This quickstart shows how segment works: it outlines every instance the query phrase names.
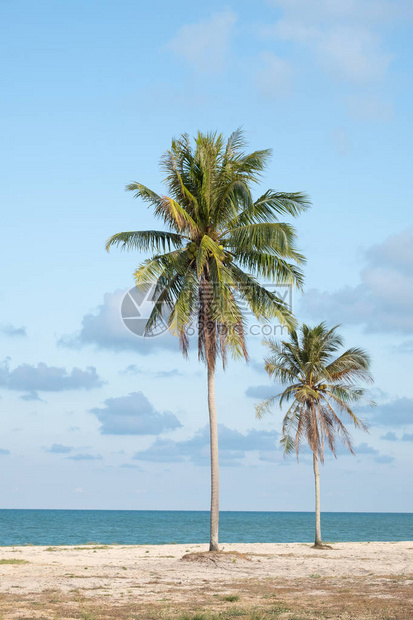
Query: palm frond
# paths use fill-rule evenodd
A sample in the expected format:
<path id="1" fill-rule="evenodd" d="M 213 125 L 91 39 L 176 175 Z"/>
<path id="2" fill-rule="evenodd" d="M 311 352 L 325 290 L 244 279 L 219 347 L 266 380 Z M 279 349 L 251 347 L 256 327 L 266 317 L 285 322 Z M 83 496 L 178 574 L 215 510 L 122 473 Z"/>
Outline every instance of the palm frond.
<path id="1" fill-rule="evenodd" d="M 273 190 L 268 190 L 259 198 L 254 202 L 246 207 L 239 215 L 234 223 L 239 226 L 249 224 L 260 223 L 277 220 L 280 215 L 284 216 L 286 215 L 296 217 L 312 205 L 306 194 L 300 192 L 290 193 L 277 192 Z"/>
<path id="2" fill-rule="evenodd" d="M 164 252 L 171 249 L 171 247 L 178 248 L 182 247 L 184 239 L 181 234 L 162 231 L 148 230 L 146 231 L 132 231 L 119 233 L 114 235 L 107 241 L 106 248 L 107 252 L 113 246 L 118 247 L 122 250 L 130 250 L 145 251 L 152 250 Z"/>

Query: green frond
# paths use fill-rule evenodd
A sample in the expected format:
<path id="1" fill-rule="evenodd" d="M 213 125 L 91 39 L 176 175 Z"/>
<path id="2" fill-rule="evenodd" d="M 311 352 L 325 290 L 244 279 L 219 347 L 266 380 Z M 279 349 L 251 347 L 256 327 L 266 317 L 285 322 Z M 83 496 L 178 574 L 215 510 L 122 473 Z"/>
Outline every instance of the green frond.
<path id="1" fill-rule="evenodd" d="M 256 279 L 242 271 L 240 268 L 233 264 L 228 268 L 232 271 L 234 281 L 236 284 L 237 289 L 241 296 L 248 304 L 257 319 L 263 321 L 267 321 L 271 319 L 277 319 L 283 325 L 288 327 L 289 329 L 294 327 L 296 323 L 295 317 L 287 304 L 274 293 L 268 290 L 263 286 L 258 283 Z"/>
<path id="2" fill-rule="evenodd" d="M 141 198 L 145 202 L 147 202 L 153 206 L 157 207 L 162 201 L 161 197 L 147 187 L 137 182 L 132 182 L 126 186 L 126 191 L 130 191 L 134 192 L 134 198 Z"/>
<path id="3" fill-rule="evenodd" d="M 373 380 L 370 371 L 370 359 L 366 352 L 359 348 L 352 348 L 347 350 L 336 359 L 326 366 L 326 370 L 332 381 L 346 381 L 353 383 L 360 380 L 371 384 Z"/>
<path id="4" fill-rule="evenodd" d="M 166 254 L 154 256 L 150 259 L 145 260 L 138 268 L 134 274 L 136 286 L 141 289 L 145 289 L 148 285 L 154 284 L 162 274 L 166 274 L 170 277 L 177 273 L 181 275 L 184 274 L 189 261 L 187 253 L 183 250 L 176 250 Z"/>
<path id="5" fill-rule="evenodd" d="M 171 249 L 171 247 L 178 248 L 182 247 L 183 239 L 182 235 L 175 233 L 160 231 L 149 230 L 147 231 L 132 231 L 119 233 L 114 235 L 107 241 L 106 250 L 109 251 L 112 246 L 118 247 L 122 250 L 130 250 L 145 251 L 152 250 L 164 252 Z"/>
<path id="6" fill-rule="evenodd" d="M 273 282 L 280 286 L 295 286 L 301 289 L 304 283 L 304 275 L 301 269 L 295 265 L 274 255 L 253 250 L 243 252 L 239 250 L 234 257 L 240 266 L 248 270 L 248 272 L 258 278 L 264 278 Z"/>
<path id="7" fill-rule="evenodd" d="M 276 402 L 277 398 L 276 394 L 275 396 L 269 398 L 263 401 L 257 405 L 255 406 L 256 416 L 257 419 L 262 419 L 262 417 L 266 414 L 270 412 L 272 405 Z"/>
<path id="8" fill-rule="evenodd" d="M 155 208 L 155 215 L 160 217 L 172 228 L 180 232 L 184 232 L 188 234 L 193 238 L 200 234 L 200 230 L 198 226 L 187 210 L 186 210 L 176 201 L 169 197 L 164 197 L 159 206 Z"/>
<path id="9" fill-rule="evenodd" d="M 283 435 L 280 440 L 280 444 L 284 449 L 284 455 L 286 455 L 290 454 L 295 451 L 295 441 L 293 437 L 289 435 Z"/>
<path id="10" fill-rule="evenodd" d="M 185 277 L 182 281 L 179 292 L 176 296 L 174 305 L 170 317 L 169 322 L 170 328 L 173 334 L 178 335 L 182 334 L 188 327 L 195 318 L 198 298 L 198 290 L 199 286 L 196 277 Z"/>
<path id="11" fill-rule="evenodd" d="M 296 217 L 312 205 L 306 194 L 300 192 L 294 193 L 289 193 L 277 192 L 273 190 L 269 190 L 254 202 L 246 207 L 239 215 L 234 225 L 242 225 L 267 222 L 277 220 L 279 215 L 286 216 Z"/>
<path id="12" fill-rule="evenodd" d="M 213 258 L 216 262 L 217 261 L 221 262 L 224 257 L 224 252 L 214 240 L 208 235 L 203 235 L 203 236 L 199 244 L 198 251 L 196 259 L 197 267 L 197 273 L 199 278 L 204 269 L 206 264 Z"/>
<path id="13" fill-rule="evenodd" d="M 291 225 L 278 222 L 263 222 L 265 223 L 250 224 L 241 226 L 228 230 L 224 238 L 227 245 L 241 251 L 247 251 L 253 249 L 259 251 L 272 252 L 284 257 L 295 258 L 296 254 L 294 246 L 296 235 L 295 230 Z"/>
<path id="14" fill-rule="evenodd" d="M 238 153 L 246 146 L 246 142 L 245 138 L 244 133 L 241 127 L 235 130 L 229 137 L 225 149 L 225 159 L 227 160 L 232 157 Z"/>

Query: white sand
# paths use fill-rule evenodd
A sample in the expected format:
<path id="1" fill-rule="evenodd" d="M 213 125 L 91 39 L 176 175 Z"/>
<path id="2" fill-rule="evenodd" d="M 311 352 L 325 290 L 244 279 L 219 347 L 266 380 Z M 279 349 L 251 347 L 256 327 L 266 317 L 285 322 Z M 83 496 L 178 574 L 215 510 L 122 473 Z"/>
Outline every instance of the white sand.
<path id="1" fill-rule="evenodd" d="M 50 589 L 57 589 L 65 593 L 81 588 L 88 591 L 88 596 L 101 595 L 103 591 L 117 598 L 139 588 L 140 598 L 146 600 L 158 598 L 172 589 L 175 594 L 208 584 L 222 586 L 248 579 L 292 579 L 317 575 L 324 577 L 413 575 L 413 542 L 402 542 L 341 543 L 333 545 L 333 550 L 313 550 L 309 544 L 294 543 L 290 544 L 222 544 L 223 550 L 249 554 L 249 561 L 227 557 L 216 563 L 207 560 L 202 562 L 189 562 L 181 561 L 182 556 L 189 552 L 207 551 L 207 545 L 112 546 L 103 549 L 92 545 L 86 548 L 58 547 L 51 548 L 32 546 L 0 548 L 0 560 L 9 559 L 26 560 L 27 564 L 0 564 L 0 592 L 23 594 L 38 593 Z"/>

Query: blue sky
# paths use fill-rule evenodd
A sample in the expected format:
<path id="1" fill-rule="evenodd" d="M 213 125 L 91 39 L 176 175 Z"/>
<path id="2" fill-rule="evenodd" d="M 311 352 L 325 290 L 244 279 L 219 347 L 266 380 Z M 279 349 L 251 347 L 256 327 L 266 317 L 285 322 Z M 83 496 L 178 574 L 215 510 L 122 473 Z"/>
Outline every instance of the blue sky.
<path id="1" fill-rule="evenodd" d="M 413 351 L 413 241 L 411 168 L 412 46 L 413 4 L 403 0 L 266 0 L 218 3 L 103 1 L 40 2 L 3 1 L 0 6 L 1 23 L 6 25 L 0 45 L 3 94 L 0 103 L 3 150 L 0 187 L 3 218 L 0 336 L 2 366 L 0 370 L 0 487 L 3 507 L 166 509 L 204 509 L 208 508 L 207 425 L 205 372 L 193 353 L 188 363 L 181 358 L 177 345 L 164 337 L 150 349 L 127 334 L 119 320 L 119 307 L 141 257 L 104 250 L 104 241 L 116 231 L 154 227 L 152 214 L 123 190 L 134 179 L 162 192 L 159 158 L 176 134 L 214 129 L 227 134 L 242 125 L 251 149 L 272 147 L 273 157 L 261 186 L 287 191 L 307 191 L 315 206 L 296 222 L 300 247 L 307 257 L 305 295 L 294 295 L 294 308 L 300 320 L 341 323 L 346 344 L 363 346 L 372 354 L 377 410 L 362 413 L 372 426 L 368 435 L 354 433 L 357 455 L 328 459 L 321 473 L 324 510 L 412 511 L 413 389 L 410 374 Z M 281 416 L 279 412 L 259 423 L 254 416 L 254 403 L 267 395 L 270 385 L 263 370 L 261 336 L 250 338 L 251 364 L 233 363 L 217 379 L 218 410 L 221 427 L 222 509 L 311 510 L 313 505 L 312 469 L 305 453 L 299 465 L 284 459 L 277 445 Z"/>

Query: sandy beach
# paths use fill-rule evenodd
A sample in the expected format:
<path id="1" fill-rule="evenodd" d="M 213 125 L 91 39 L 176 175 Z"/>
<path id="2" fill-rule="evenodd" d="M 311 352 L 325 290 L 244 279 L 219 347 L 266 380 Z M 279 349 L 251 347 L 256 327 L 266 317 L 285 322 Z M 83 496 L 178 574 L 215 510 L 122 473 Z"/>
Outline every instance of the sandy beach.
<path id="1" fill-rule="evenodd" d="M 0 549 L 0 602 L 1 618 L 47 618 L 97 620 L 101 618 L 194 618 L 196 613 L 203 613 L 205 618 L 214 617 L 226 618 L 238 616 L 261 618 L 362 618 L 413 619 L 413 542 L 372 543 L 336 543 L 331 550 L 313 550 L 309 544 L 222 544 L 224 553 L 217 555 L 201 554 L 208 549 L 205 545 L 110 546 L 92 544 L 76 547 L 4 547 Z"/>

